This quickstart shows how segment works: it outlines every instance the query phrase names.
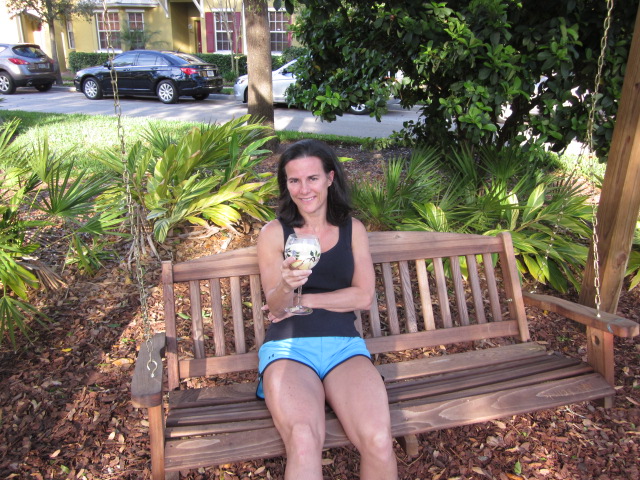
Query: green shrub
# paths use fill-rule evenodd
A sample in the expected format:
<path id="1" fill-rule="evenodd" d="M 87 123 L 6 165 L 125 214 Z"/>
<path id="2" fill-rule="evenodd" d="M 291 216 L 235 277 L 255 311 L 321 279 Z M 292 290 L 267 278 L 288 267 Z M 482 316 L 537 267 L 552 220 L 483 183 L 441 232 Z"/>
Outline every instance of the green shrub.
<path id="1" fill-rule="evenodd" d="M 179 136 L 150 127 L 144 136 L 144 141 L 137 142 L 129 151 L 125 163 L 117 150 L 107 150 L 96 155 L 95 159 L 103 163 L 112 173 L 112 180 L 116 186 L 105 200 L 115 206 L 124 204 L 127 192 L 131 194 L 137 210 L 141 210 L 153 227 L 155 240 L 162 243 L 174 228 L 187 224 L 199 225 L 205 227 L 211 224 L 230 229 L 240 222 L 243 213 L 263 221 L 274 217 L 272 212 L 265 202 L 274 196 L 275 181 L 267 181 L 269 175 L 256 173 L 255 168 L 269 152 L 261 148 L 271 137 L 264 137 L 266 127 L 249 121 L 250 117 L 246 115 L 221 125 L 216 124 L 193 128 L 188 134 Z M 122 178 L 128 178 L 128 185 Z"/>
<path id="2" fill-rule="evenodd" d="M 9 166 L 0 171 L 0 344 L 7 335 L 15 348 L 17 331 L 26 336 L 30 331 L 29 320 L 42 321 L 45 316 L 29 303 L 28 293 L 30 289 L 38 289 L 43 284 L 52 286 L 60 285 L 61 281 L 56 274 L 38 259 L 38 253 L 50 248 L 51 242 L 64 242 L 68 247 L 67 261 L 75 258 L 80 271 L 90 273 L 100 266 L 100 260 L 96 256 L 96 244 L 87 247 L 86 241 L 100 235 L 103 240 L 121 223 L 122 217 L 117 214 L 97 212 L 93 200 L 106 190 L 105 179 L 100 176 L 90 176 L 84 170 L 76 174 L 73 162 L 66 159 L 66 153 L 51 152 L 46 137 L 27 148 L 16 147 L 10 140 L 16 132 L 17 121 L 4 123 L 0 130 L 0 161 Z M 64 235 L 52 238 L 49 232 L 53 227 Z"/>
<path id="3" fill-rule="evenodd" d="M 494 235 L 502 231 L 511 231 L 516 251 L 518 266 L 521 273 L 538 282 L 547 283 L 560 292 L 566 292 L 569 287 L 580 288 L 580 279 L 587 256 L 587 246 L 590 237 L 589 223 L 592 211 L 574 178 L 562 181 L 548 173 L 552 159 L 537 151 L 525 151 L 519 148 L 486 148 L 476 153 L 467 147 L 445 153 L 433 149 L 415 152 L 408 161 L 392 160 L 386 168 L 382 180 L 368 182 L 363 178 L 353 190 L 354 204 L 361 217 L 377 229 L 419 230 L 440 231 Z"/>
<path id="4" fill-rule="evenodd" d="M 76 72 L 84 68 L 101 65 L 108 61 L 109 57 L 109 53 L 99 53 L 81 52 L 73 51 L 69 53 L 69 66 L 72 71 Z"/>

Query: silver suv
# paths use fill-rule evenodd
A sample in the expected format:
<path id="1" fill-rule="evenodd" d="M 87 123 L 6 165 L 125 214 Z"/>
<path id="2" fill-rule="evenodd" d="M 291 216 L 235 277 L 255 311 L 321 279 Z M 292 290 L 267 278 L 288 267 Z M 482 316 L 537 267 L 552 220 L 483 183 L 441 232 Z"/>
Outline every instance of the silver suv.
<path id="1" fill-rule="evenodd" d="M 11 94 L 15 92 L 16 87 L 24 87 L 33 86 L 40 92 L 48 91 L 56 80 L 57 69 L 52 59 L 47 56 L 36 44 L 0 44 L 0 94 Z"/>

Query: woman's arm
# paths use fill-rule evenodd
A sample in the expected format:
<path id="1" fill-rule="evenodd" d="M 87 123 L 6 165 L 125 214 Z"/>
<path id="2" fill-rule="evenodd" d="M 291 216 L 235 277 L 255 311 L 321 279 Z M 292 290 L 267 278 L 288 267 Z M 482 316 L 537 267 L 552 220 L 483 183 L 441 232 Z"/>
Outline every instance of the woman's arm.
<path id="1" fill-rule="evenodd" d="M 270 314 L 271 319 L 282 319 L 290 315 L 283 309 L 293 304 L 294 289 L 305 284 L 312 270 L 292 270 L 288 266 L 296 260 L 292 257 L 284 260 L 284 240 L 282 226 L 277 219 L 266 224 L 261 231 L 257 243 L 258 261 L 262 286 Z"/>
<path id="2" fill-rule="evenodd" d="M 356 310 L 369 309 L 374 297 L 375 277 L 366 229 L 358 219 L 352 219 L 352 248 L 354 260 L 354 274 L 351 286 L 346 288 L 330 292 L 314 294 L 302 294 L 302 304 L 312 308 L 320 308 L 332 311 L 342 312 Z"/>

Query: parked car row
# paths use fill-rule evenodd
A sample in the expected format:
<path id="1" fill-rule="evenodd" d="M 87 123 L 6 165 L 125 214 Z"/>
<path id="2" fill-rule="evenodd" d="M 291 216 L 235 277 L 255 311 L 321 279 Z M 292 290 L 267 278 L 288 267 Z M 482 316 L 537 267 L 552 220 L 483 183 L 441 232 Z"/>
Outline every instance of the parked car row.
<path id="1" fill-rule="evenodd" d="M 223 80 L 216 65 L 208 63 L 193 55 L 178 52 L 147 50 L 133 50 L 116 55 L 113 60 L 102 65 L 81 69 L 75 74 L 74 85 L 77 91 L 83 93 L 90 100 L 102 99 L 104 95 L 113 95 L 112 72 L 117 79 L 117 87 L 120 95 L 135 96 L 152 96 L 167 104 L 176 103 L 181 96 L 190 96 L 199 101 L 208 98 L 210 93 L 220 93 L 223 87 Z M 12 94 L 17 87 L 32 86 L 41 91 L 48 91 L 55 81 L 57 73 L 54 62 L 36 44 L 0 44 L 0 94 Z M 274 103 L 287 103 L 286 91 L 296 80 L 291 68 L 296 59 L 272 72 L 273 98 Z M 234 84 L 234 95 L 237 100 L 248 103 L 248 75 L 241 75 Z M 368 109 L 363 105 L 355 105 L 350 108 L 350 112 L 358 115 L 368 113 Z"/>

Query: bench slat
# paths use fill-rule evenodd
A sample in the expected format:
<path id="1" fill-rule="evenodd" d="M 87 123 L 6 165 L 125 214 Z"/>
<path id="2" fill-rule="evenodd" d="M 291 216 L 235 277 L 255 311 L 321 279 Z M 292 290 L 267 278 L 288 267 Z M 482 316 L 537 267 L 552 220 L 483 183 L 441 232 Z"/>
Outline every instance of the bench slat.
<path id="1" fill-rule="evenodd" d="M 235 344 L 235 350 L 237 354 L 241 354 L 246 353 L 247 349 L 246 349 L 243 313 L 242 294 L 240 278 L 236 276 L 232 276 L 230 279 L 230 285 L 231 303 L 233 323 L 233 328 Z"/>
<path id="2" fill-rule="evenodd" d="M 256 348 L 259 348 L 264 343 L 265 333 L 264 317 L 262 309 L 263 303 L 261 289 L 261 284 L 259 275 L 250 275 L 250 286 L 252 310 L 252 318 L 253 322 Z"/>
<path id="3" fill-rule="evenodd" d="M 226 351 L 224 327 L 223 308 L 221 292 L 221 283 L 219 279 L 215 278 L 209 279 L 212 316 L 213 324 L 213 332 L 215 356 L 222 356 L 226 355 Z"/>
<path id="4" fill-rule="evenodd" d="M 458 316 L 461 325 L 469 325 L 469 316 L 467 307 L 466 296 L 464 289 L 464 285 L 461 270 L 460 260 L 459 257 L 450 257 L 451 275 L 453 282 L 456 305 L 458 309 Z"/>
<path id="5" fill-rule="evenodd" d="M 486 318 L 484 310 L 483 296 L 481 290 L 477 263 L 475 255 L 467 255 L 466 257 L 469 283 L 471 290 L 474 307 L 475 315 L 477 323 L 486 323 Z"/>
<path id="6" fill-rule="evenodd" d="M 369 316 L 371 332 L 371 336 L 376 337 L 381 337 L 382 333 L 379 309 L 378 305 L 379 299 L 377 293 L 376 293 L 370 309 L 369 312 Z M 367 334 L 365 333 L 364 337 L 367 337 Z"/>
<path id="7" fill-rule="evenodd" d="M 433 258 L 433 264 L 436 283 L 436 288 L 438 299 L 438 303 L 444 326 L 444 328 L 452 328 L 452 321 L 448 296 L 448 292 L 442 259 L 443 258 Z"/>
<path id="8" fill-rule="evenodd" d="M 199 281 L 189 281 L 190 309 L 192 325 L 191 332 L 192 332 L 193 350 L 194 357 L 200 359 L 205 357 L 204 335 L 203 326 L 200 286 Z"/>
<path id="9" fill-rule="evenodd" d="M 401 436 L 476 423 L 603 397 L 613 393 L 613 389 L 598 373 L 524 387 L 518 387 L 500 391 L 417 406 L 405 406 L 401 403 L 390 405 L 393 436 Z M 238 432 L 210 437 L 199 437 L 192 439 L 168 440 L 165 449 L 167 471 L 175 471 L 201 467 L 214 464 L 227 463 L 284 455 L 284 446 L 275 427 Z M 330 417 L 327 421 L 325 448 L 341 446 L 349 443 L 338 420 Z"/>
<path id="10" fill-rule="evenodd" d="M 440 257 L 461 256 L 471 254 L 494 253 L 499 252 L 504 248 L 500 237 L 496 237 L 468 234 L 433 232 L 405 231 L 389 231 L 387 232 L 375 232 L 369 233 L 369 241 L 372 258 L 374 263 L 393 262 L 405 260 L 410 261 L 420 258 L 432 258 L 435 251 Z"/>
<path id="11" fill-rule="evenodd" d="M 425 324 L 425 330 L 435 330 L 436 327 L 434 317 L 430 290 L 426 264 L 425 260 L 416 260 L 416 272 L 419 288 L 420 298 L 422 309 L 422 313 Z"/>
<path id="12" fill-rule="evenodd" d="M 454 328 L 389 336 L 385 336 L 365 339 L 369 351 L 373 354 L 417 348 L 426 348 L 460 342 L 462 337 L 467 342 L 493 338 L 514 336 L 519 334 L 517 322 L 513 321 L 503 321 L 503 322 L 464 326 Z"/>
<path id="13" fill-rule="evenodd" d="M 380 365 L 376 367 L 385 380 L 389 382 L 408 379 L 423 375 L 425 371 L 434 374 L 438 374 L 446 372 L 455 372 L 472 368 L 478 365 L 495 365 L 519 359 L 528 360 L 547 355 L 547 351 L 543 346 L 533 342 L 502 346 L 498 348 L 490 348 L 459 353 L 452 355 L 445 355 L 391 363 Z"/>
<path id="14" fill-rule="evenodd" d="M 387 310 L 387 320 L 390 333 L 394 335 L 401 333 L 399 324 L 396 299 L 394 290 L 392 269 L 390 263 L 384 263 L 381 265 L 382 271 L 383 284 Z"/>
<path id="15" fill-rule="evenodd" d="M 496 278 L 492 255 L 488 254 L 483 254 L 483 261 L 485 276 L 487 283 L 487 291 L 489 298 L 494 323 L 495 322 L 503 320 L 502 315 L 502 310 L 498 294 Z"/>
<path id="16" fill-rule="evenodd" d="M 413 299 L 413 293 L 411 285 L 411 278 L 409 270 L 409 266 L 407 260 L 398 262 L 401 289 L 404 307 L 403 311 L 406 324 L 406 328 L 408 332 L 418 332 L 417 324 L 417 320 L 415 306 Z"/>

